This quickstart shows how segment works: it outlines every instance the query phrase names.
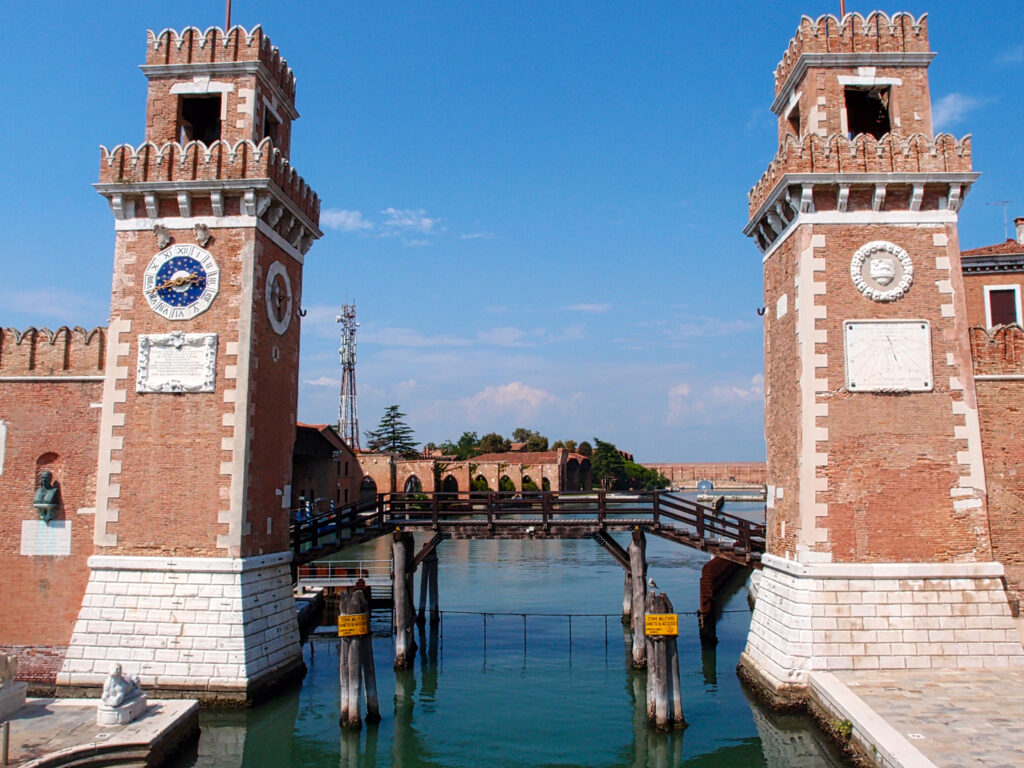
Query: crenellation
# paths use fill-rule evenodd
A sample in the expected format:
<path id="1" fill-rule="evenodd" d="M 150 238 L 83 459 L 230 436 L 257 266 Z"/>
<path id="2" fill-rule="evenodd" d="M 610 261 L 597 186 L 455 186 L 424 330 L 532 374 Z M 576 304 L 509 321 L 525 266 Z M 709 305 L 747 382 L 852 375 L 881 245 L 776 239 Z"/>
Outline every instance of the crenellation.
<path id="1" fill-rule="evenodd" d="M 295 96 L 295 76 L 277 47 L 273 46 L 259 24 L 248 31 L 237 25 L 226 31 L 219 27 L 210 27 L 204 32 L 193 26 L 179 31 L 167 27 L 158 33 L 148 30 L 146 65 L 198 65 L 230 62 L 259 61 L 293 101 Z"/>
<path id="2" fill-rule="evenodd" d="M 31 327 L 21 330 L 10 328 L 0 328 L 0 377 L 34 376 L 39 377 L 53 377 L 100 376 L 104 374 L 105 360 L 106 327 L 96 327 L 90 330 L 77 326 L 72 328 L 62 326 L 52 331 L 45 327 Z"/>
<path id="3" fill-rule="evenodd" d="M 867 134 L 860 134 L 852 139 L 837 133 L 824 137 L 811 133 L 800 138 L 788 133 L 781 144 L 776 157 L 748 194 L 749 214 L 753 217 L 766 201 L 776 196 L 774 192 L 786 176 L 801 174 L 933 174 L 968 173 L 972 171 L 970 133 L 959 139 L 949 134 L 939 134 L 934 137 L 919 133 L 908 136 L 888 134 L 879 139 Z M 836 201 L 832 208 L 839 209 L 839 182 L 835 180 L 829 193 Z M 946 195 L 937 194 L 927 200 L 937 206 L 941 196 L 948 200 L 951 182 L 944 182 Z M 848 185 L 860 184 L 861 189 L 873 188 L 875 181 L 843 180 Z M 850 211 L 858 197 L 851 192 L 847 203 Z M 911 180 L 892 179 L 892 183 L 913 184 Z M 799 194 L 790 196 L 792 201 L 799 200 Z M 958 197 L 966 192 L 957 189 Z M 794 201 L 790 206 L 798 210 Z"/>
<path id="4" fill-rule="evenodd" d="M 928 52 L 927 13 L 917 18 L 906 12 L 898 12 L 891 17 L 882 11 L 875 11 L 865 17 L 858 13 L 848 13 L 841 19 L 832 14 L 823 15 L 815 19 L 805 15 L 774 73 L 776 94 L 782 90 L 802 55 L 812 53 L 887 53 Z"/>
<path id="5" fill-rule="evenodd" d="M 177 142 L 168 142 L 160 146 L 152 142 L 145 142 L 137 146 L 122 144 L 109 149 L 101 146 L 100 193 L 119 196 L 118 205 L 122 206 L 122 218 L 145 217 L 154 218 L 144 192 L 125 188 L 125 185 L 145 185 L 147 189 L 160 189 L 159 184 L 169 185 L 208 182 L 215 185 L 213 189 L 199 186 L 191 187 L 193 196 L 202 196 L 212 210 L 227 208 L 248 215 L 263 215 L 268 209 L 270 200 L 247 196 L 248 190 L 243 182 L 250 180 L 270 180 L 316 227 L 319 223 L 320 201 L 317 195 L 292 166 L 282 151 L 273 145 L 268 137 L 258 143 L 245 139 L 235 143 L 219 140 L 206 145 L 199 141 L 190 141 L 183 145 Z M 167 189 L 163 198 L 153 198 L 161 204 L 158 213 L 162 218 L 182 215 L 179 195 L 183 191 L 176 187 Z M 138 199 L 134 206 L 124 207 L 125 199 Z M 192 203 L 192 208 L 198 211 L 199 203 Z"/>

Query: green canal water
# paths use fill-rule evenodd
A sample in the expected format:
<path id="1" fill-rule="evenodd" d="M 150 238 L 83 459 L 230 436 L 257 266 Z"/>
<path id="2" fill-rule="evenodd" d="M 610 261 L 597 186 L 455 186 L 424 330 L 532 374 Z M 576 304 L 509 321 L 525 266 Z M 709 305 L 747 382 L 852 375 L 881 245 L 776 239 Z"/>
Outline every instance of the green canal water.
<path id="1" fill-rule="evenodd" d="M 202 713 L 198 755 L 184 756 L 175 767 L 333 766 L 359 768 L 374 766 L 466 766 L 721 767 L 828 768 L 846 765 L 806 718 L 769 713 L 745 692 L 734 673 L 750 621 L 745 583 L 735 584 L 718 622 L 718 645 L 701 650 L 695 615 L 680 615 L 679 656 L 687 730 L 663 736 L 647 728 L 644 717 L 644 677 L 628 669 L 628 642 L 617 614 L 621 611 L 623 571 L 594 541 L 445 541 L 438 547 L 440 602 L 444 615 L 439 631 L 421 633 L 415 670 L 394 673 L 392 637 L 375 635 L 374 644 L 382 722 L 359 733 L 342 733 L 338 724 L 337 642 L 323 637 L 303 646 L 308 672 L 301 686 L 249 711 Z M 649 573 L 681 613 L 697 608 L 699 571 L 707 558 L 702 553 L 648 536 Z M 346 551 L 338 559 L 384 559 L 391 553 L 389 538 Z M 374 627 L 384 636 L 391 614 L 380 612 Z M 521 614 L 611 614 L 574 617 L 530 615 L 523 621 Z M 730 511 L 755 513 L 752 505 L 731 504 Z M 460 612 L 492 611 L 487 617 Z"/>

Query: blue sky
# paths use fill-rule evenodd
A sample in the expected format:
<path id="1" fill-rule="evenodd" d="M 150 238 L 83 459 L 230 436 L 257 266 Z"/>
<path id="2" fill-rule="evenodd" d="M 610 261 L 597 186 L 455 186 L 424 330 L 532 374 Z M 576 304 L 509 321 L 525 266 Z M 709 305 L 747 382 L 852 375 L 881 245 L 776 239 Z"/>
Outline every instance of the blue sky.
<path id="1" fill-rule="evenodd" d="M 760 254 L 743 235 L 747 192 L 774 155 L 773 70 L 801 17 L 838 10 L 838 2 L 694 4 L 679 2 L 236 2 L 232 21 L 250 27 L 260 22 L 297 74 L 299 119 L 294 126 L 292 163 L 321 196 L 323 237 L 306 256 L 299 418 L 310 422 L 336 419 L 339 374 L 335 315 L 346 298 L 357 302 L 361 329 L 357 375 L 362 429 L 374 427 L 386 405 L 399 403 L 421 442 L 525 426 L 555 438 L 609 439 L 643 460 L 758 460 L 764 458 Z M 0 31 L 5 56 L 1 223 L 5 234 L 0 322 L 6 326 L 106 323 L 114 228 L 105 202 L 89 186 L 98 176 L 99 144 L 140 143 L 143 138 L 145 29 L 223 24 L 224 2 L 107 2 L 5 4 Z M 1010 199 L 1009 217 L 1024 214 L 1021 86 L 1024 56 L 1017 3 L 941 1 L 884 9 L 929 12 L 931 91 L 938 129 L 974 136 L 974 168 L 983 173 L 961 211 L 962 247 L 992 244 L 1003 238 L 1002 209 L 986 203 Z"/>

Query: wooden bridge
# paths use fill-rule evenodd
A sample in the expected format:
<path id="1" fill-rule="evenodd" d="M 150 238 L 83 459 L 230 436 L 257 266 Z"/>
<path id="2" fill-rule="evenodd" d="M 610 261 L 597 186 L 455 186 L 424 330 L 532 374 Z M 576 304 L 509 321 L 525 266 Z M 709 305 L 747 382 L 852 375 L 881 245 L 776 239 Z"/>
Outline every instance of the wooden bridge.
<path id="1" fill-rule="evenodd" d="M 397 530 L 433 532 L 432 545 L 442 539 L 594 539 L 628 570 L 628 555 L 608 533 L 638 530 L 747 566 L 758 567 L 765 548 L 765 526 L 662 491 L 626 493 L 591 492 L 574 493 L 544 492 L 487 492 L 391 493 L 363 499 L 342 507 L 306 515 L 301 511 L 289 530 L 296 566 L 334 554 L 348 547 Z"/>

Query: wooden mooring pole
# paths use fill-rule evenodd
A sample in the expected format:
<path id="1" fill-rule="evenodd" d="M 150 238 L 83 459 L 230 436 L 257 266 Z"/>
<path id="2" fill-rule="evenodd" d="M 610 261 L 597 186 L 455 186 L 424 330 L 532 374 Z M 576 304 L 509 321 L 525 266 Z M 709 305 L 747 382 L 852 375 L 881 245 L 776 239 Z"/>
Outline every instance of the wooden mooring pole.
<path id="1" fill-rule="evenodd" d="M 622 609 L 622 623 L 625 625 L 631 625 L 632 621 L 632 592 L 633 586 L 630 572 L 627 569 L 624 574 L 624 583 Z"/>
<path id="2" fill-rule="evenodd" d="M 393 534 L 393 560 L 395 635 L 395 669 L 408 669 L 413 666 L 416 648 L 414 629 L 416 613 L 413 602 L 413 578 L 415 570 L 413 548 L 414 543 L 412 533 L 396 531 Z"/>
<path id="3" fill-rule="evenodd" d="M 675 620 L 675 629 L 653 630 L 644 631 L 647 654 L 647 716 L 650 723 L 660 730 L 669 730 L 687 727 L 682 707 L 676 635 L 668 632 L 677 632 L 678 621 Z M 645 607 L 647 615 L 675 616 L 671 602 L 665 593 L 651 593 L 646 596 Z M 666 632 L 663 634 L 654 634 L 654 632 Z"/>
<path id="4" fill-rule="evenodd" d="M 347 590 L 341 593 L 339 609 L 339 685 L 340 707 L 339 722 L 343 728 L 356 730 L 362 728 L 361 705 L 361 694 L 365 691 L 366 707 L 366 722 L 373 723 L 380 721 L 372 643 L 369 628 L 368 602 L 362 590 Z"/>
<path id="5" fill-rule="evenodd" d="M 628 550 L 630 565 L 630 575 L 632 584 L 631 597 L 631 608 L 632 616 L 631 627 L 633 639 L 632 644 L 632 664 L 634 668 L 642 668 L 646 665 L 645 654 L 644 625 L 647 567 L 645 555 L 646 541 L 644 532 L 638 528 L 632 532 L 632 539 L 629 545 Z"/>
<path id="6" fill-rule="evenodd" d="M 437 624 L 440 620 L 440 615 L 438 603 L 438 558 L 436 549 L 432 549 L 422 560 L 420 574 L 420 584 L 419 607 L 416 621 L 420 626 L 425 625 L 428 606 L 429 606 L 431 624 Z"/>

